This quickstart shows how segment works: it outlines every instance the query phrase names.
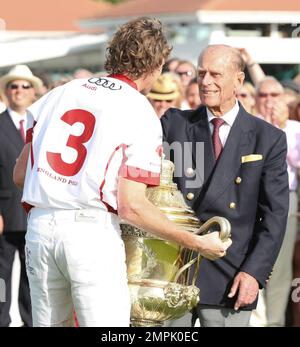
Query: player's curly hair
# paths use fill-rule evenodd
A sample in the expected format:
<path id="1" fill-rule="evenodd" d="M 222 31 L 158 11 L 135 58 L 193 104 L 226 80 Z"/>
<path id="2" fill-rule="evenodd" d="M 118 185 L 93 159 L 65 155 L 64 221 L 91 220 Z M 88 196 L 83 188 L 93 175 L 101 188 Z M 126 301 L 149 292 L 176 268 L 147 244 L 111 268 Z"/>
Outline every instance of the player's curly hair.
<path id="1" fill-rule="evenodd" d="M 145 74 L 151 73 L 160 67 L 169 55 L 172 49 L 168 44 L 167 40 L 163 32 L 162 24 L 158 19 L 146 17 L 140 17 L 121 26 L 115 34 L 107 47 L 105 68 L 108 73 L 120 74 L 124 74 L 134 79 L 138 79 Z"/>

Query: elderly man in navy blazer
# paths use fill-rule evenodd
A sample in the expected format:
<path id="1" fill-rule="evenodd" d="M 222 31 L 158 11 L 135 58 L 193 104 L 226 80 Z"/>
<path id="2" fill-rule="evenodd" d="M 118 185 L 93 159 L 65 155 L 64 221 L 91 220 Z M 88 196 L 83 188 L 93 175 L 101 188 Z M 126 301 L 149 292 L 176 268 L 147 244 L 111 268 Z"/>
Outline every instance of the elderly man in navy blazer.
<path id="1" fill-rule="evenodd" d="M 217 215 L 227 218 L 231 223 L 233 244 L 228 250 L 226 256 L 216 261 L 203 260 L 201 264 L 197 284 L 200 289 L 200 303 L 194 312 L 194 318 L 199 317 L 201 326 L 248 326 L 251 310 L 256 307 L 258 290 L 266 285 L 281 246 L 286 226 L 289 201 L 289 191 L 286 164 L 287 146 L 285 132 L 246 112 L 242 106 L 236 99 L 236 94 L 244 80 L 244 62 L 237 49 L 223 45 L 213 45 L 207 47 L 199 57 L 198 70 L 198 82 L 202 106 L 196 110 L 181 111 L 176 109 L 170 109 L 161 119 L 164 132 L 165 152 L 172 148 L 168 155 L 182 170 L 182 174 L 176 174 L 175 180 L 186 199 L 202 222 Z"/>

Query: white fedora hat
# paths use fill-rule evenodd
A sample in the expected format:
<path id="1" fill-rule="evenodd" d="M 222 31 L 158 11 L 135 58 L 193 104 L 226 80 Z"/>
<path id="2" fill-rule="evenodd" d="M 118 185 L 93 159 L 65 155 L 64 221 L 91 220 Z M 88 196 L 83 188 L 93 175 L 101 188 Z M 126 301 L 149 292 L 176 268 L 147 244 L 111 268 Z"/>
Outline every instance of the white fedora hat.
<path id="1" fill-rule="evenodd" d="M 17 65 L 10 69 L 8 73 L 0 78 L 0 83 L 2 88 L 5 89 L 8 83 L 9 83 L 15 80 L 25 80 L 30 82 L 36 90 L 38 90 L 42 87 L 43 83 L 42 82 L 38 77 L 34 76 L 32 72 L 27 65 Z"/>

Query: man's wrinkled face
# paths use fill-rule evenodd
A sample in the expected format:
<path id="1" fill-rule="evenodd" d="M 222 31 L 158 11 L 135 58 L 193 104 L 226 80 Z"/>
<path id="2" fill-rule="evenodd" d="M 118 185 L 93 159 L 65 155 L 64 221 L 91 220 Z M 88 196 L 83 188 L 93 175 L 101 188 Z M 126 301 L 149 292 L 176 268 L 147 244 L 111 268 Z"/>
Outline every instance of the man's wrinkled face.
<path id="1" fill-rule="evenodd" d="M 201 102 L 212 110 L 226 112 L 234 106 L 236 93 L 242 84 L 244 77 L 244 72 L 238 71 L 236 65 L 232 63 L 229 55 L 221 49 L 209 49 L 199 58 L 198 73 L 198 82 Z"/>

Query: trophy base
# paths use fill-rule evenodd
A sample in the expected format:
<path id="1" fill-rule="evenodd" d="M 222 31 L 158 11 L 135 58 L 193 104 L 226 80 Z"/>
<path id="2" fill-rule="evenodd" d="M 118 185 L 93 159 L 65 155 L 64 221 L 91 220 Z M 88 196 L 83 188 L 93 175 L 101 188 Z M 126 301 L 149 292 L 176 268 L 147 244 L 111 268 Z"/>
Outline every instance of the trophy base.
<path id="1" fill-rule="evenodd" d="M 146 320 L 145 319 L 143 320 L 135 319 L 131 318 L 131 327 L 162 327 L 164 323 L 164 321 Z"/>
<path id="2" fill-rule="evenodd" d="M 194 286 L 187 286 L 176 283 L 154 280 L 144 280 L 129 283 L 131 294 L 131 300 L 132 304 L 131 309 L 131 325 L 135 327 L 150 327 L 161 326 L 168 320 L 178 319 L 194 308 L 197 304 L 199 300 L 199 289 Z"/>

